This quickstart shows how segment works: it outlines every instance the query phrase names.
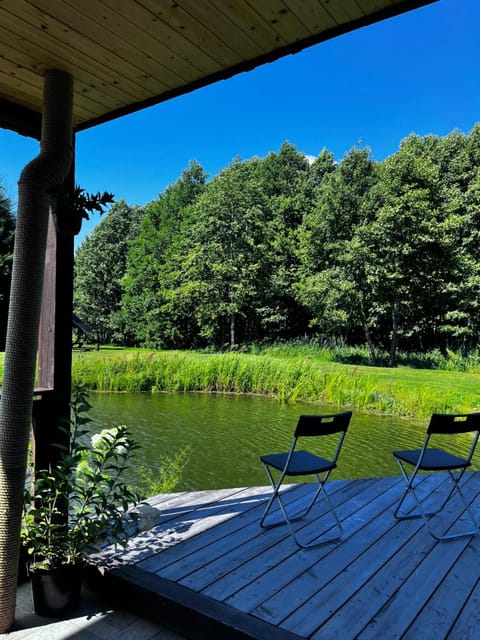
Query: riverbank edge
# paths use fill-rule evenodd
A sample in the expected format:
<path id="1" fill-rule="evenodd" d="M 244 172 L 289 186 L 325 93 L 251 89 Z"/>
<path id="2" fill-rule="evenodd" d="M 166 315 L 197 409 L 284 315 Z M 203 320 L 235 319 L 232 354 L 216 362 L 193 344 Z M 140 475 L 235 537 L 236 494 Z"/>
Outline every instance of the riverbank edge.
<path id="1" fill-rule="evenodd" d="M 269 395 L 284 403 L 307 402 L 338 407 L 347 407 L 390 414 L 423 418 L 435 413 L 480 411 L 480 374 L 404 368 L 392 369 L 317 361 L 313 358 L 289 356 L 284 357 L 238 353 L 207 354 L 193 351 L 107 350 L 74 352 L 72 371 L 74 384 L 85 384 L 91 391 L 166 392 L 209 392 Z"/>

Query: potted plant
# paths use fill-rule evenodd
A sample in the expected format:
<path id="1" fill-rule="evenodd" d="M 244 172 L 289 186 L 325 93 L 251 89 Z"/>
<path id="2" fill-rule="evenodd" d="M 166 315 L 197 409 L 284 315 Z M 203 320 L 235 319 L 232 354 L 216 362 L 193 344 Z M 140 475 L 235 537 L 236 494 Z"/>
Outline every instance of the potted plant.
<path id="1" fill-rule="evenodd" d="M 104 543 L 119 543 L 125 546 L 129 535 L 134 529 L 135 515 L 128 510 L 139 501 L 136 492 L 128 485 L 125 474 L 139 445 L 133 439 L 125 426 L 119 426 L 92 436 L 87 424 L 92 421 L 84 414 L 90 409 L 85 388 L 77 388 L 72 395 L 71 416 L 67 428 L 70 434 L 69 445 L 62 451 L 58 464 L 52 469 L 39 471 L 36 475 L 33 490 L 26 493 L 22 540 L 28 555 L 35 610 L 38 614 L 56 617 L 61 616 L 78 602 L 81 587 L 83 567 L 86 563 L 87 551 L 98 547 Z"/>

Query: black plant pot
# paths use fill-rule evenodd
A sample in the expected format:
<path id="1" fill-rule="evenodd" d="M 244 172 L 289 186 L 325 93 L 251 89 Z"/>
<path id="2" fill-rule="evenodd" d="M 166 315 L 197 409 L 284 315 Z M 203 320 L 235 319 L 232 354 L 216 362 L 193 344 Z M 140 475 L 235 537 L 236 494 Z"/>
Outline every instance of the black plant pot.
<path id="1" fill-rule="evenodd" d="M 20 545 L 18 570 L 17 583 L 21 584 L 27 581 L 29 577 L 27 566 L 28 562 L 28 555 L 26 549 L 23 545 Z"/>
<path id="2" fill-rule="evenodd" d="M 67 565 L 50 570 L 36 569 L 31 571 L 33 601 L 35 613 L 42 616 L 51 617 L 62 617 L 77 605 L 80 599 L 80 595 L 83 575 L 83 565 Z"/>

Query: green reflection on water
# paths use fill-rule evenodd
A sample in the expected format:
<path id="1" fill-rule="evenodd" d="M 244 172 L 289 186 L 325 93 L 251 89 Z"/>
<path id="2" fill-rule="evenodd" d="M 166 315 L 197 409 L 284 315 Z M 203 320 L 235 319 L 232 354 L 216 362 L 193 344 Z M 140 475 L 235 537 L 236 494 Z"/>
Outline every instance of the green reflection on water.
<path id="1" fill-rule="evenodd" d="M 265 485 L 269 483 L 259 459 L 259 455 L 288 449 L 298 417 L 301 413 L 332 413 L 336 408 L 307 404 L 286 405 L 268 397 L 214 394 L 155 394 L 147 393 L 95 394 L 90 395 L 95 430 L 125 423 L 142 445 L 140 463 L 150 466 L 156 466 L 161 455 L 174 452 L 185 446 L 190 448 L 189 459 L 182 481 L 176 490 L 193 490 Z M 392 455 L 393 450 L 419 447 L 423 441 L 427 422 L 392 416 L 372 414 L 354 410 L 352 420 L 337 468 L 332 474 L 332 479 L 377 477 L 399 475 L 399 469 Z M 469 449 L 469 435 L 456 438 L 459 449 L 465 452 Z M 480 468 L 478 453 L 475 468 Z"/>

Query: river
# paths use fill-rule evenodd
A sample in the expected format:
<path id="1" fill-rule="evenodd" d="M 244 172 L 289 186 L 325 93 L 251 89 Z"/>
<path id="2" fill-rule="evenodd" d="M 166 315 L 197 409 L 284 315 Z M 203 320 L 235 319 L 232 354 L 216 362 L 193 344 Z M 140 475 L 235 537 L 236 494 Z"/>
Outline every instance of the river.
<path id="1" fill-rule="evenodd" d="M 268 483 L 263 466 L 258 459 L 261 454 L 288 450 L 298 417 L 302 413 L 331 413 L 336 409 L 310 404 L 282 404 L 272 398 L 260 396 L 192 393 L 184 394 L 142 393 L 92 393 L 90 397 L 93 426 L 95 431 L 125 423 L 142 446 L 139 458 L 142 465 L 156 467 L 162 454 L 171 454 L 185 446 L 189 448 L 187 464 L 181 482 L 175 490 L 195 490 L 264 485 Z M 428 421 L 354 411 L 337 469 L 332 474 L 332 479 L 360 478 L 399 475 L 399 468 L 392 455 L 392 450 L 414 448 L 421 446 Z M 466 452 L 469 446 L 469 434 L 456 437 L 455 446 Z"/>

